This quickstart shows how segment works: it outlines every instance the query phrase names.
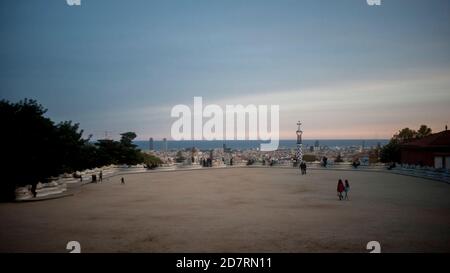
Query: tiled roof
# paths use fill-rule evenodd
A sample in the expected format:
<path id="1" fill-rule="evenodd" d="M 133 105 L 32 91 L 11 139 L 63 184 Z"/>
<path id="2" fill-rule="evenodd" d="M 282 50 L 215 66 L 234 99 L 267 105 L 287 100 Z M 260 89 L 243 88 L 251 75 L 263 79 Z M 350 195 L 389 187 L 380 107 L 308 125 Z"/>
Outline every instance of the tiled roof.
<path id="1" fill-rule="evenodd" d="M 409 142 L 403 145 L 403 146 L 408 147 L 450 147 L 450 130 L 446 130 L 441 132 L 427 136 L 423 138 Z"/>

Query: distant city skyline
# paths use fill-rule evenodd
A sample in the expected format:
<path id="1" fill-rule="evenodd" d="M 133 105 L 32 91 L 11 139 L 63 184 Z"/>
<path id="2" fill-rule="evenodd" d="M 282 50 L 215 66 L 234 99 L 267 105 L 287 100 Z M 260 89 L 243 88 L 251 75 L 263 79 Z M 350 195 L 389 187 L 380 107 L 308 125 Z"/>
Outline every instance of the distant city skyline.
<path id="1" fill-rule="evenodd" d="M 107 0 L 83 1 L 81 6 L 70 6 L 64 1 L 27 1 L 5 0 L 0 2 L 0 99 L 18 101 L 25 98 L 35 99 L 49 109 L 47 115 L 55 121 L 71 120 L 80 124 L 86 136 L 92 134 L 94 139 L 110 137 L 118 140 L 120 132 L 135 131 L 139 140 L 170 138 L 170 126 L 175 119 L 170 117 L 170 109 L 177 104 L 191 105 L 194 96 L 202 96 L 207 104 L 280 105 L 280 139 L 295 139 L 296 122 L 301 119 L 304 139 L 387 139 L 405 126 L 416 130 L 422 123 L 430 126 L 434 132 L 442 131 L 450 121 L 450 0 L 382 1 L 382 6 L 368 6 L 365 0 L 333 1 L 304 0 L 188 1 Z"/>

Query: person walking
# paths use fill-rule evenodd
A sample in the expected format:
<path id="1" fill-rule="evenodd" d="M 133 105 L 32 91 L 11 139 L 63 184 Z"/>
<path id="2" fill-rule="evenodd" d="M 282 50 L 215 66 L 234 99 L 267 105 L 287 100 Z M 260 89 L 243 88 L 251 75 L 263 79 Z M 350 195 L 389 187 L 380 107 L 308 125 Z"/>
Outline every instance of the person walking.
<path id="1" fill-rule="evenodd" d="M 305 162 L 302 162 L 302 169 L 301 167 L 302 171 L 302 175 L 306 175 L 307 166 Z"/>
<path id="2" fill-rule="evenodd" d="M 343 198 L 343 192 L 345 188 L 345 187 L 342 180 L 340 178 L 338 181 L 337 187 L 337 191 L 339 199 L 340 200 L 344 199 Z"/>
<path id="3" fill-rule="evenodd" d="M 125 183 L 124 177 L 121 177 L 121 184 L 124 185 Z"/>
<path id="4" fill-rule="evenodd" d="M 103 174 L 101 170 L 99 174 L 99 181 L 102 182 L 103 178 Z"/>
<path id="5" fill-rule="evenodd" d="M 31 188 L 31 192 L 33 196 L 33 198 L 36 198 L 37 196 L 37 183 L 32 183 Z"/>
<path id="6" fill-rule="evenodd" d="M 348 195 L 349 189 L 350 191 L 350 186 L 348 181 L 346 178 L 344 188 L 345 194 L 344 198 L 345 200 L 349 200 Z"/>
<path id="7" fill-rule="evenodd" d="M 327 167 L 327 163 L 328 159 L 325 155 L 322 159 L 323 168 L 324 166 L 326 168 Z"/>

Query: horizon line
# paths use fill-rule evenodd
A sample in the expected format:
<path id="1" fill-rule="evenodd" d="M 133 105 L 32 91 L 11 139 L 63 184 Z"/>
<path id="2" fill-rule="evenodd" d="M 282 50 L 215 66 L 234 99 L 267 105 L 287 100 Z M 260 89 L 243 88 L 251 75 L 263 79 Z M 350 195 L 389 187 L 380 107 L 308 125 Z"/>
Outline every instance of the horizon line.
<path id="1" fill-rule="evenodd" d="M 305 139 L 302 140 L 308 140 L 306 141 L 314 140 L 312 141 L 321 140 L 362 140 L 360 141 L 367 140 L 388 140 L 391 138 L 322 138 L 324 139 L 316 138 L 309 138 Z M 225 141 L 223 142 L 230 141 L 271 141 L 270 139 L 268 140 L 251 139 L 237 140 L 236 139 L 230 140 L 222 140 L 218 139 L 214 140 L 179 140 L 167 139 L 167 141 Z M 296 139 L 279 139 L 279 141 L 296 141 Z M 137 140 L 132 140 L 135 141 L 149 141 L 149 139 L 135 139 Z M 155 141 L 163 141 L 163 139 L 161 138 L 154 139 L 156 138 L 152 139 Z M 99 140 L 101 139 L 96 139 Z"/>

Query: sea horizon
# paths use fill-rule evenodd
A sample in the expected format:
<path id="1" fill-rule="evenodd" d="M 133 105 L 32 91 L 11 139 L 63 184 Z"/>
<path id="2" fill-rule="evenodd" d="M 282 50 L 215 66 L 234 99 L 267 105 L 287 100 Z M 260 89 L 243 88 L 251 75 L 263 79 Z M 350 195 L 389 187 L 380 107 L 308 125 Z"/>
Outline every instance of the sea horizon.
<path id="1" fill-rule="evenodd" d="M 195 147 L 201 150 L 206 150 L 210 149 L 223 148 L 224 143 L 227 149 L 228 148 L 240 150 L 257 149 L 259 148 L 261 143 L 268 143 L 268 141 L 256 140 L 167 140 L 167 150 L 177 150 Z M 314 146 L 318 140 L 319 146 L 332 148 L 337 147 L 364 146 L 365 148 L 376 147 L 378 144 L 382 146 L 388 143 L 390 139 L 305 139 L 301 142 L 305 148 L 307 147 Z M 279 141 L 279 149 L 288 149 L 295 148 L 297 144 L 295 139 L 285 139 Z M 149 140 L 137 140 L 133 142 L 142 150 L 150 150 L 149 147 L 150 143 Z M 162 140 L 153 140 L 153 150 L 157 151 L 162 150 L 164 141 Z"/>

